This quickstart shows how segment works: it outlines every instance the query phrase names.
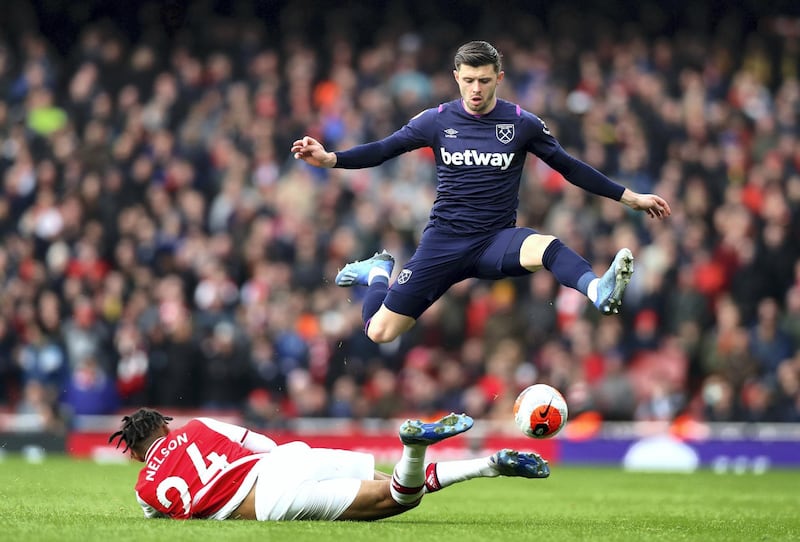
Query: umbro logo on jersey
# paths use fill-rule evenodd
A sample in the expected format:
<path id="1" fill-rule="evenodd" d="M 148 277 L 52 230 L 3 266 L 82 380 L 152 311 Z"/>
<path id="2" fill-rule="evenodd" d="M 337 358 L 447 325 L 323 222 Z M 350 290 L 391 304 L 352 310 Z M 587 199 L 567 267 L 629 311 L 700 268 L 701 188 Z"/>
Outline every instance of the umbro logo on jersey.
<path id="1" fill-rule="evenodd" d="M 448 128 L 444 130 L 445 137 L 448 138 L 457 138 L 458 131 L 452 128 Z"/>
<path id="2" fill-rule="evenodd" d="M 506 144 L 512 141 L 514 137 L 515 133 L 515 128 L 513 124 L 497 124 L 496 127 L 496 136 L 498 140 L 502 143 Z"/>
<path id="3" fill-rule="evenodd" d="M 403 269 L 399 274 L 397 278 L 397 283 L 399 284 L 403 284 L 407 283 L 410 278 L 412 274 L 412 271 L 408 269 Z"/>
<path id="4" fill-rule="evenodd" d="M 514 153 L 483 153 L 473 149 L 467 149 L 462 152 L 448 152 L 444 147 L 440 147 L 440 152 L 442 160 L 445 165 L 462 166 L 460 165 L 471 166 L 493 166 L 498 167 L 502 170 L 506 170 L 510 165 L 514 157 Z"/>

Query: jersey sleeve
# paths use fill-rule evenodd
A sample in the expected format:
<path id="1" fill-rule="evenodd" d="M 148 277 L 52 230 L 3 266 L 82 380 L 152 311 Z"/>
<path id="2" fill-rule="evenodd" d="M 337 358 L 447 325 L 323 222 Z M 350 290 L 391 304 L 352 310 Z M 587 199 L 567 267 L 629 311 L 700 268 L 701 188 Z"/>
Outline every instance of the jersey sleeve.
<path id="1" fill-rule="evenodd" d="M 622 198 L 625 187 L 613 181 L 603 174 L 585 163 L 573 157 L 559 147 L 558 151 L 545 161 L 549 166 L 563 175 L 569 182 L 594 194 L 618 201 Z"/>
<path id="2" fill-rule="evenodd" d="M 527 151 L 537 156 L 547 163 L 550 157 L 556 153 L 561 147 L 558 141 L 551 133 L 545 122 L 535 115 L 529 112 L 523 110 L 522 114 L 523 120 L 526 124 L 530 135 L 528 140 Z"/>
<path id="3" fill-rule="evenodd" d="M 225 436 L 230 440 L 238 443 L 247 449 L 254 452 L 269 452 L 278 445 L 272 439 L 262 434 L 251 431 L 247 428 L 210 418 L 201 417 L 196 419 L 211 429 Z"/>
<path id="4" fill-rule="evenodd" d="M 580 160 L 576 159 L 564 150 L 543 121 L 533 114 L 527 113 L 526 120 L 532 124 L 532 136 L 529 141 L 527 150 L 540 158 L 553 169 L 559 173 L 570 183 L 594 194 L 618 201 L 622 198 L 625 187 L 613 181 L 605 175 Z"/>
<path id="5" fill-rule="evenodd" d="M 436 109 L 430 109 L 422 112 L 410 120 L 407 124 L 397 131 L 381 140 L 356 146 L 348 150 L 335 152 L 337 159 L 335 167 L 347 169 L 358 169 L 372 167 L 379 165 L 386 161 L 399 155 L 422 147 L 431 145 L 432 126 L 435 121 Z"/>

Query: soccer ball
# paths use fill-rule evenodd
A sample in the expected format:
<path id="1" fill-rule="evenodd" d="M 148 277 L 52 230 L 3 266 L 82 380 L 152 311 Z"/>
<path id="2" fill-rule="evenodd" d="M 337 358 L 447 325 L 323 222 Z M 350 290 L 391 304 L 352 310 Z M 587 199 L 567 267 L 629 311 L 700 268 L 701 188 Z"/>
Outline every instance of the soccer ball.
<path id="1" fill-rule="evenodd" d="M 554 436 L 563 428 L 567 421 L 568 413 L 567 403 L 561 393 L 551 386 L 544 384 L 535 384 L 524 389 L 518 396 L 514 404 L 513 410 L 515 422 L 519 429 L 527 436 L 538 439 L 546 439 Z"/>

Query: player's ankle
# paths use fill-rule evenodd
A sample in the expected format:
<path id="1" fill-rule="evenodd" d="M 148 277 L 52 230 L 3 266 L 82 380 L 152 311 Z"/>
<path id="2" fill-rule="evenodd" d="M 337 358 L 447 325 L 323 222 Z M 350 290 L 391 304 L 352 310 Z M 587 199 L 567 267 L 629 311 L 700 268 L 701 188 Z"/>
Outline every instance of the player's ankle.
<path id="1" fill-rule="evenodd" d="M 375 266 L 370 269 L 367 280 L 367 285 L 371 285 L 375 279 L 384 279 L 388 283 L 390 277 L 388 272 L 384 269 L 378 266 Z"/>
<path id="2" fill-rule="evenodd" d="M 591 281 L 587 287 L 587 296 L 592 303 L 596 302 L 598 294 L 598 288 L 599 278 L 596 278 Z"/>

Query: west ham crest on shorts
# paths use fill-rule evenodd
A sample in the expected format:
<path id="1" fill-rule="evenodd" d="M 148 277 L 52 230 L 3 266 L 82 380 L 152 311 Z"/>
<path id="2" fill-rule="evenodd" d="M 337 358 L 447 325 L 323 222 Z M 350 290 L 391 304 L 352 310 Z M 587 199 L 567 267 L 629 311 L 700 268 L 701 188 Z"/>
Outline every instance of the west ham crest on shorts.
<path id="1" fill-rule="evenodd" d="M 512 141 L 514 137 L 515 133 L 515 129 L 514 124 L 497 124 L 496 127 L 496 136 L 498 140 L 502 143 L 506 144 Z"/>
<path id="2" fill-rule="evenodd" d="M 412 271 L 408 269 L 403 269 L 399 274 L 397 278 L 397 283 L 400 284 L 405 284 L 410 278 L 412 274 Z"/>

